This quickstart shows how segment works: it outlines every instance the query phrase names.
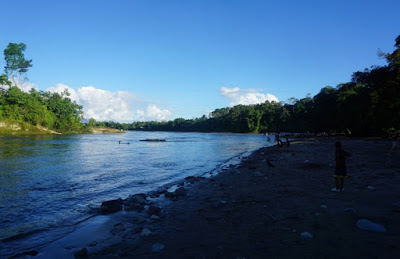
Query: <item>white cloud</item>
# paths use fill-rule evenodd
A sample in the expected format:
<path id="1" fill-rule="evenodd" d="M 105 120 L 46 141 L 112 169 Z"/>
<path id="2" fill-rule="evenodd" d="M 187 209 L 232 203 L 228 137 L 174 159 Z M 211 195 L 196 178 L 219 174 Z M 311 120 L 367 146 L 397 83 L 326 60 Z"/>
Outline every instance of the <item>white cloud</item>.
<path id="1" fill-rule="evenodd" d="M 171 116 L 171 112 L 165 109 L 163 109 L 163 110 L 159 108 L 155 105 L 148 105 L 147 110 L 147 115 L 149 118 L 153 118 L 155 120 L 166 120 Z"/>
<path id="2" fill-rule="evenodd" d="M 164 121 L 169 120 L 172 114 L 169 110 L 163 109 L 158 108 L 157 106 L 153 104 L 149 104 L 147 107 L 146 111 L 139 109 L 138 109 L 136 113 L 141 119 L 139 120 L 147 120 Z"/>
<path id="3" fill-rule="evenodd" d="M 15 79 L 13 83 L 14 84 L 24 92 L 28 93 L 32 88 L 36 90 L 39 90 L 38 85 L 35 84 L 30 82 L 24 81 L 18 81 L 18 79 Z M 8 89 L 8 86 L 6 85 L 2 85 L 3 88 Z M 9 81 L 11 81 L 12 83 L 12 81 L 9 77 Z"/>
<path id="4" fill-rule="evenodd" d="M 75 90 L 72 88 L 64 84 L 60 83 L 54 87 L 50 87 L 45 90 L 47 91 L 57 93 L 62 93 L 66 90 L 64 89 L 68 90 L 68 91 L 70 95 L 69 97 L 71 100 L 76 102 L 79 103 L 79 97 Z"/>
<path id="5" fill-rule="evenodd" d="M 130 92 L 122 91 L 113 92 L 96 88 L 92 86 L 88 86 L 80 87 L 77 91 L 70 87 L 64 84 L 58 84 L 54 87 L 49 87 L 46 91 L 62 93 L 66 88 L 70 94 L 69 98 L 74 101 L 83 106 L 83 110 L 85 118 L 92 118 L 98 121 L 103 121 L 130 122 L 142 120 L 155 120 L 160 121 L 169 119 L 172 114 L 169 110 L 159 108 L 155 105 L 142 100 L 138 100 L 136 96 Z M 136 110 L 136 115 L 132 112 Z"/>
<path id="6" fill-rule="evenodd" d="M 233 106 L 241 104 L 244 105 L 249 105 L 254 104 L 263 103 L 268 100 L 269 101 L 274 101 L 278 102 L 278 98 L 275 96 L 271 94 L 266 94 L 262 93 L 258 90 L 254 89 L 243 89 L 243 90 L 237 87 L 231 89 L 225 87 L 221 87 L 220 91 L 222 96 L 224 96 L 230 99 L 230 106 Z"/>

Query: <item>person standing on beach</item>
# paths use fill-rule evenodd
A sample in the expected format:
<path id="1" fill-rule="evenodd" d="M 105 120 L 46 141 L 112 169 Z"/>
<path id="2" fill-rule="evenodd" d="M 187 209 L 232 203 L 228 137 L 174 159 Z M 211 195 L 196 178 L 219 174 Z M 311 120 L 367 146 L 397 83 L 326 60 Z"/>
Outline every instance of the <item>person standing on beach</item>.
<path id="1" fill-rule="evenodd" d="M 391 156 L 392 151 L 395 149 L 399 149 L 400 147 L 400 134 L 398 131 L 393 138 L 393 141 L 392 146 L 388 153 L 389 156 Z"/>
<path id="2" fill-rule="evenodd" d="M 341 142 L 339 142 L 339 141 L 335 143 L 336 150 L 335 151 L 335 158 L 336 162 L 335 169 L 335 175 L 334 173 L 336 187 L 331 190 L 335 192 L 343 191 L 344 180 L 347 176 L 346 159 L 352 156 L 351 155 L 351 154 L 343 150 Z"/>

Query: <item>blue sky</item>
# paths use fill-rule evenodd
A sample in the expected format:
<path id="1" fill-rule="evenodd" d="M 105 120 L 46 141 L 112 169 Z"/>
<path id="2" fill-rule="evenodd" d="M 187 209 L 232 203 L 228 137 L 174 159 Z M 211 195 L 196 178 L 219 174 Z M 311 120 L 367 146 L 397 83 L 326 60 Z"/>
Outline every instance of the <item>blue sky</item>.
<path id="1" fill-rule="evenodd" d="M 350 81 L 352 73 L 374 65 L 384 65 L 385 61 L 376 56 L 378 51 L 393 52 L 395 39 L 400 33 L 400 0 L 331 1 L 203 0 L 146 0 L 80 1 L 2 0 L 0 20 L 0 49 L 4 50 L 9 42 L 27 44 L 26 57 L 33 60 L 33 66 L 28 73 L 29 81 L 24 87 L 34 87 L 40 90 L 59 91 L 66 86 L 72 93 L 71 97 L 84 106 L 85 116 L 101 120 L 128 122 L 139 120 L 165 120 L 183 117 L 188 119 L 202 116 L 216 109 L 241 103 L 248 104 L 272 100 L 286 101 L 291 97 L 302 98 L 309 94 L 315 96 L 323 86 L 333 86 Z M 0 59 L 0 66 L 4 68 L 4 60 Z"/>

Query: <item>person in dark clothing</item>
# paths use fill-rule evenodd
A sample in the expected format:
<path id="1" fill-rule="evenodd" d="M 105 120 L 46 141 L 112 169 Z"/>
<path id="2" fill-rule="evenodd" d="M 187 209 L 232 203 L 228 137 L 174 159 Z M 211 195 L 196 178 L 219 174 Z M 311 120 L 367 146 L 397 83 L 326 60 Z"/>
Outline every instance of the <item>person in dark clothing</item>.
<path id="1" fill-rule="evenodd" d="M 276 134 L 275 137 L 275 142 L 277 146 L 282 147 L 282 140 L 281 142 L 279 134 Z"/>
<path id="2" fill-rule="evenodd" d="M 398 132 L 394 135 L 393 140 L 392 146 L 388 153 L 389 156 L 391 156 L 392 151 L 396 149 L 399 149 L 400 147 L 400 133 Z"/>
<path id="3" fill-rule="evenodd" d="M 347 159 L 352 156 L 351 155 L 351 154 L 343 150 L 342 148 L 341 142 L 339 142 L 339 141 L 335 143 L 336 150 L 335 151 L 335 159 L 336 163 L 335 168 L 335 175 L 334 173 L 336 187 L 331 190 L 335 192 L 343 191 L 344 180 L 347 176 L 346 159 Z"/>

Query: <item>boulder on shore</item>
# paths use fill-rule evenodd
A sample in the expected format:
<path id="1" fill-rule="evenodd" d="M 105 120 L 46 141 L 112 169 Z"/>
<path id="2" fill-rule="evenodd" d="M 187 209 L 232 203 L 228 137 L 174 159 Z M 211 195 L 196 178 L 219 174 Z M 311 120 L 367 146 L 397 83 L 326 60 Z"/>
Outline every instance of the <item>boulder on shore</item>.
<path id="1" fill-rule="evenodd" d="M 161 210 L 161 208 L 156 206 L 150 206 L 147 211 L 147 212 L 150 216 L 152 215 L 156 215 L 158 216 L 160 214 Z"/>
<path id="2" fill-rule="evenodd" d="M 114 212 L 121 211 L 122 209 L 123 202 L 121 198 L 118 199 L 106 201 L 102 203 L 99 209 L 100 213 L 105 214 L 109 214 Z"/>
<path id="3" fill-rule="evenodd" d="M 130 197 L 124 201 L 125 209 L 126 210 L 135 210 L 140 211 L 144 208 L 144 204 L 146 204 L 146 195 L 144 194 L 136 194 Z"/>

